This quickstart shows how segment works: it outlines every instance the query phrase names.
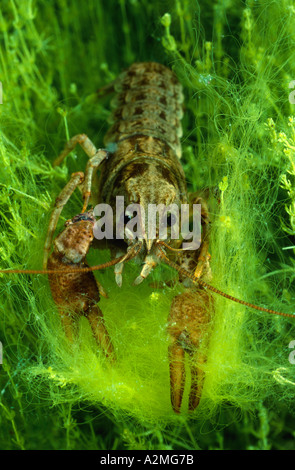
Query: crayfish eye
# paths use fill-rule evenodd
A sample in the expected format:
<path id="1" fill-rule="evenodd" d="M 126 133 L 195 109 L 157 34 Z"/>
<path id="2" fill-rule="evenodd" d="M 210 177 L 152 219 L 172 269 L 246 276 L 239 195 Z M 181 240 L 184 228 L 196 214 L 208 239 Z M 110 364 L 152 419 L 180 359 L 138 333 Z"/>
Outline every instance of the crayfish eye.
<path id="1" fill-rule="evenodd" d="M 134 217 L 131 215 L 124 214 L 124 225 L 125 225 Z"/>
<path id="2" fill-rule="evenodd" d="M 173 214 L 169 213 L 167 215 L 167 226 L 170 227 L 172 226 L 172 221 L 173 217 L 172 219 L 172 215 Z"/>
<path id="3" fill-rule="evenodd" d="M 167 215 L 166 219 L 167 227 L 173 227 L 175 224 L 177 220 L 177 218 L 174 213 L 168 212 Z"/>

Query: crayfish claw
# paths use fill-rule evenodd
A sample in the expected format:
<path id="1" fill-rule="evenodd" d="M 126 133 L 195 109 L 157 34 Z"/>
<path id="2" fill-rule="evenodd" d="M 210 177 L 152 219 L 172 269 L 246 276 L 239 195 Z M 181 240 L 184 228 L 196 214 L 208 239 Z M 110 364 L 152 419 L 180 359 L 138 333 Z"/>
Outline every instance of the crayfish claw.
<path id="1" fill-rule="evenodd" d="M 89 312 L 86 316 L 90 324 L 95 340 L 102 350 L 107 358 L 112 362 L 116 360 L 114 348 L 112 344 L 111 339 L 104 323 L 103 315 L 99 307 L 96 304 Z"/>
<path id="2" fill-rule="evenodd" d="M 168 323 L 168 333 L 170 338 L 169 353 L 170 385 L 172 409 L 177 413 L 180 413 L 184 391 L 186 383 L 186 356 L 188 356 L 188 363 L 190 370 L 191 380 L 189 398 L 189 411 L 194 411 L 199 404 L 202 392 L 204 377 L 203 367 L 206 361 L 206 357 L 205 350 L 207 345 L 208 329 L 210 320 L 211 300 L 210 294 L 203 290 L 199 290 L 195 292 L 189 290 L 174 298 L 171 307 Z"/>

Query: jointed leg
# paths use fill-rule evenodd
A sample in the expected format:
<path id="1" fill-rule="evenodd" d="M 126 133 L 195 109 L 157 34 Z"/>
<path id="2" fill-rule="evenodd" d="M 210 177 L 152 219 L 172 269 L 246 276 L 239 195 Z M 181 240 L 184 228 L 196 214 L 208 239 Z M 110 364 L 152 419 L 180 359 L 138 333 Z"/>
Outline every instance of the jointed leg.
<path id="1" fill-rule="evenodd" d="M 121 263 L 116 264 L 114 268 L 115 278 L 117 284 L 120 288 L 122 285 L 122 275 L 124 267 L 124 262 L 119 262 Z M 117 250 L 114 257 L 115 258 L 119 257 L 125 254 L 126 253 L 121 250 Z"/>
<path id="2" fill-rule="evenodd" d="M 48 256 L 50 251 L 54 233 L 58 222 L 59 217 L 63 208 L 76 188 L 81 185 L 84 180 L 85 182 L 82 188 L 83 205 L 82 212 L 86 211 L 91 194 L 91 188 L 94 170 L 98 168 L 101 163 L 108 155 L 107 151 L 101 149 L 97 150 L 95 146 L 85 134 L 78 134 L 68 141 L 64 150 L 56 160 L 53 165 L 57 165 L 61 163 L 68 153 L 70 153 L 77 144 L 80 144 L 89 157 L 91 157 L 87 164 L 85 174 L 85 178 L 82 172 L 73 173 L 70 180 L 56 199 L 54 208 L 50 220 L 44 247 L 43 268 L 46 269 Z"/>
<path id="3" fill-rule="evenodd" d="M 91 194 L 91 191 L 94 171 L 99 167 L 103 160 L 107 158 L 108 153 L 106 150 L 100 149 L 95 153 L 95 154 L 87 163 L 86 169 L 85 172 L 85 179 L 83 187 L 83 194 L 82 194 L 84 202 L 82 212 L 85 212 L 87 208 Z"/>
<path id="4" fill-rule="evenodd" d="M 209 233 L 209 226 L 210 222 L 209 213 L 208 207 L 206 202 L 202 197 L 196 196 L 191 199 L 191 204 L 201 204 L 201 213 L 202 235 L 202 241 L 199 254 L 198 253 L 197 265 L 194 270 L 194 274 L 195 278 L 199 278 L 203 275 L 204 268 L 209 266 L 209 261 L 211 257 L 208 251 L 209 249 L 209 241 L 208 237 Z"/>
<path id="5" fill-rule="evenodd" d="M 80 145 L 88 156 L 90 158 L 94 156 L 96 154 L 97 150 L 95 146 L 87 136 L 86 134 L 79 134 L 74 136 L 67 142 L 65 147 L 61 154 L 57 157 L 53 163 L 53 167 L 61 164 L 64 159 L 76 146 L 78 144 Z"/>
<path id="6" fill-rule="evenodd" d="M 205 270 L 205 268 L 207 272 L 207 276 L 210 268 L 209 265 L 209 261 L 211 257 L 211 256 L 208 251 L 209 247 L 209 242 L 205 240 L 202 244 L 196 267 L 194 271 L 194 277 L 197 279 L 201 278 L 201 277 Z"/>
<path id="7" fill-rule="evenodd" d="M 43 268 L 46 269 L 49 252 L 51 248 L 52 244 L 53 236 L 61 213 L 63 208 L 68 201 L 71 196 L 76 188 L 83 182 L 84 178 L 84 174 L 82 172 L 72 173 L 70 180 L 63 189 L 59 195 L 56 199 L 54 208 L 51 215 L 49 223 L 44 247 Z"/>

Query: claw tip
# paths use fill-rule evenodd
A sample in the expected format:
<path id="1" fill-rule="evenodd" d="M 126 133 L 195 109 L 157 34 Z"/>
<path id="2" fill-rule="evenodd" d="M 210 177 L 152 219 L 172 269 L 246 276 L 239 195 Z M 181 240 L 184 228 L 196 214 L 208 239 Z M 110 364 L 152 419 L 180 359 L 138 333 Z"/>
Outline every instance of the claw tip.
<path id="1" fill-rule="evenodd" d="M 144 279 L 140 274 L 136 279 L 135 279 L 133 284 L 136 285 L 137 285 L 141 284 Z"/>
<path id="2" fill-rule="evenodd" d="M 122 276 L 117 274 L 115 277 L 116 282 L 119 287 L 122 287 Z"/>

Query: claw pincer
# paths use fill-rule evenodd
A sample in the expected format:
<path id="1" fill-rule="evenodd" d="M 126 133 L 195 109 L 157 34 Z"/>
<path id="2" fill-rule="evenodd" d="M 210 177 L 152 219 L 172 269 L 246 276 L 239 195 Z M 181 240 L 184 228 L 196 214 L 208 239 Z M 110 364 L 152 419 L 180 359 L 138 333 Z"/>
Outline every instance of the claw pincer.
<path id="1" fill-rule="evenodd" d="M 204 377 L 204 368 L 206 361 L 206 350 L 208 339 L 208 327 L 210 322 L 212 307 L 212 296 L 202 288 L 194 291 L 189 290 L 179 295 L 174 298 L 171 306 L 170 315 L 168 320 L 169 350 L 170 382 L 172 407 L 176 413 L 180 412 L 186 381 L 185 356 L 187 353 L 191 379 L 189 398 L 189 411 L 193 411 L 198 406 L 202 392 Z"/>
<path id="2" fill-rule="evenodd" d="M 48 275 L 50 285 L 53 299 L 58 307 L 66 335 L 70 341 L 73 341 L 73 336 L 77 322 L 81 316 L 85 316 L 88 320 L 91 326 L 94 337 L 96 341 L 107 357 L 114 359 L 114 349 L 111 342 L 110 337 L 104 323 L 103 315 L 97 304 L 99 302 L 101 290 L 92 271 L 84 272 L 79 269 L 89 267 L 85 259 L 93 239 L 93 228 L 95 221 L 91 211 L 87 213 L 80 214 L 66 223 L 66 227 L 55 240 L 53 252 L 48 260 L 48 269 L 60 271 L 57 273 Z M 77 272 L 65 272 L 71 267 L 77 268 Z"/>

